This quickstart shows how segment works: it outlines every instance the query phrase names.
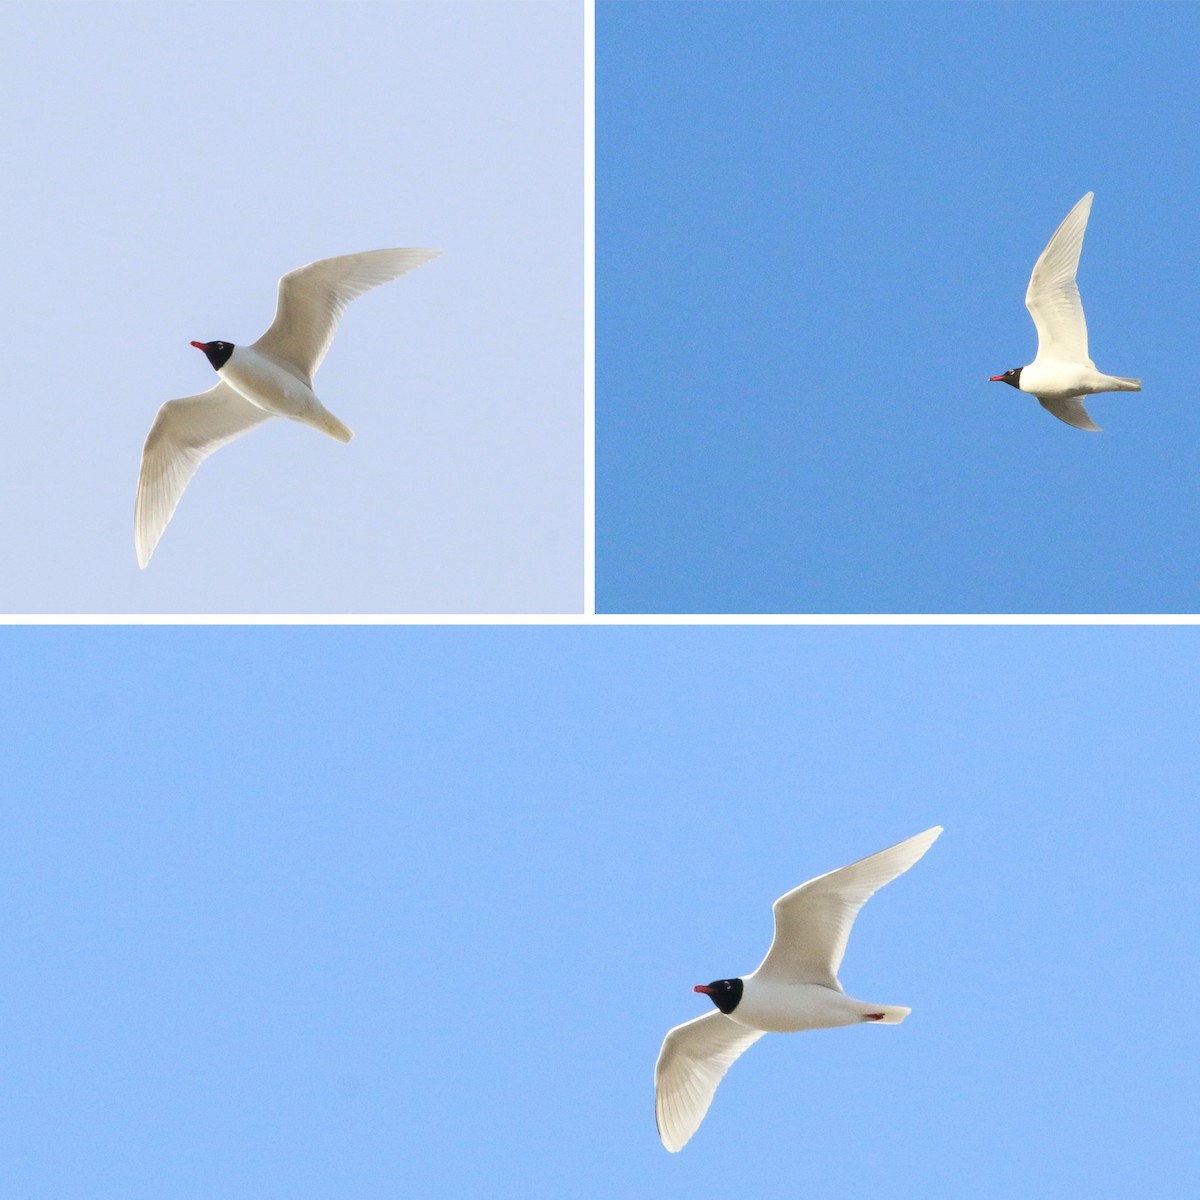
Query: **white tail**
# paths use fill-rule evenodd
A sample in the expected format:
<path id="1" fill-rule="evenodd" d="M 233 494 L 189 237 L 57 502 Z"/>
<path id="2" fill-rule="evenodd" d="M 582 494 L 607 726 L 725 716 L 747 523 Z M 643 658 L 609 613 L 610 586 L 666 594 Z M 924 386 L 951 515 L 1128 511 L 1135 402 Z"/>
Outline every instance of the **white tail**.
<path id="1" fill-rule="evenodd" d="M 304 420 L 321 431 L 342 442 L 349 442 L 354 435 L 352 430 L 322 407 L 304 414 Z"/>
<path id="2" fill-rule="evenodd" d="M 880 1006 L 873 1006 L 872 1010 L 864 1015 L 864 1020 L 884 1024 L 899 1024 L 912 1012 L 911 1008 L 900 1006 Z"/>
<path id="3" fill-rule="evenodd" d="M 1142 389 L 1142 384 L 1139 379 L 1126 377 L 1110 377 L 1119 386 L 1112 390 L 1129 391 L 1135 391 L 1140 392 Z"/>

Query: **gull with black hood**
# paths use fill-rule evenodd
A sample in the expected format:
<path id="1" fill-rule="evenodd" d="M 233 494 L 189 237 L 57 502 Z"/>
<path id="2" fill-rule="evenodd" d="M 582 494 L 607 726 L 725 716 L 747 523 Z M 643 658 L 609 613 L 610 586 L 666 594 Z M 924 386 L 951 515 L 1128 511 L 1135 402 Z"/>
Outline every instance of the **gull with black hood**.
<path id="1" fill-rule="evenodd" d="M 1106 375 L 1098 370 L 1089 356 L 1087 328 L 1076 278 L 1077 269 L 1094 193 L 1087 192 L 1064 219 L 1035 264 L 1027 290 L 1026 303 L 1038 334 L 1038 352 L 1033 362 L 988 379 L 1006 383 L 1037 398 L 1044 408 L 1062 421 L 1080 430 L 1099 431 L 1083 403 L 1083 396 L 1110 391 L 1142 391 L 1139 379 Z"/>
<path id="2" fill-rule="evenodd" d="M 320 260 L 285 274 L 279 281 L 276 317 L 268 330 L 249 347 L 222 341 L 189 343 L 203 352 L 220 379 L 217 385 L 204 393 L 166 402 L 158 412 L 144 445 L 135 504 L 135 545 L 140 568 L 145 568 L 194 473 L 209 454 L 275 415 L 305 423 L 342 442 L 350 441 L 353 432 L 323 406 L 311 387 L 314 376 L 333 339 L 342 314 L 350 302 L 374 287 L 395 279 L 438 256 L 439 250 L 406 248 L 378 250 Z"/>
<path id="3" fill-rule="evenodd" d="M 717 1009 L 668 1031 L 655 1067 L 655 1107 L 658 1130 L 664 1146 L 673 1153 L 682 1149 L 698 1128 L 728 1067 L 766 1032 L 792 1032 L 865 1023 L 898 1024 L 912 1011 L 906 1007 L 863 1002 L 846 996 L 837 977 L 851 928 L 862 905 L 880 888 L 917 862 L 942 832 L 940 825 L 864 859 L 818 877 L 785 894 L 774 903 L 775 934 L 770 949 L 758 969 L 744 977 L 720 979 L 693 989 L 710 997 Z"/>

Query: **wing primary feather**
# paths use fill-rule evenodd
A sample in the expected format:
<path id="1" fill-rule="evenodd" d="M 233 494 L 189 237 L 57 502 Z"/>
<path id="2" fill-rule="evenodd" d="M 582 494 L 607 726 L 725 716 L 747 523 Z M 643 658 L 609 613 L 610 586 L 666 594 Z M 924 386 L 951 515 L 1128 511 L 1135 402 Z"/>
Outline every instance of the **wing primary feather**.
<path id="1" fill-rule="evenodd" d="M 938 825 L 880 852 L 810 880 L 782 896 L 774 903 L 775 931 L 771 947 L 755 974 L 762 978 L 791 983 L 812 983 L 842 990 L 837 976 L 852 925 L 864 903 L 881 887 L 916 864 L 943 831 Z"/>
<path id="2" fill-rule="evenodd" d="M 1082 395 L 1057 399 L 1038 397 L 1039 402 L 1044 408 L 1061 421 L 1073 427 L 1087 431 L 1101 431 L 1101 427 L 1095 424 L 1085 406 Z"/>
<path id="3" fill-rule="evenodd" d="M 1080 294 L 1076 281 L 1077 269 L 1094 194 L 1089 191 L 1070 211 L 1056 230 L 1034 266 L 1026 293 L 1026 305 L 1033 319 L 1038 336 L 1037 360 L 1093 364 L 1088 356 L 1087 328 Z"/>
<path id="4" fill-rule="evenodd" d="M 397 278 L 441 255 L 440 249 L 402 248 L 370 251 L 320 260 L 288 272 L 279 281 L 276 315 L 270 327 L 254 344 L 254 348 L 297 369 L 311 381 L 329 348 L 346 307 L 355 299 L 372 289 Z"/>
<path id="5" fill-rule="evenodd" d="M 655 1068 L 655 1112 L 657 1129 L 664 1146 L 671 1152 L 678 1152 L 691 1138 L 707 1113 L 718 1085 L 734 1061 L 764 1034 L 738 1024 L 719 1012 L 713 1011 L 670 1030 L 664 1039 Z"/>
<path id="6" fill-rule="evenodd" d="M 270 414 L 247 401 L 223 380 L 207 392 L 167 402 L 159 410 L 144 443 L 135 501 L 135 547 L 140 568 L 146 567 L 186 488 L 199 466 L 211 453 L 269 418 Z"/>

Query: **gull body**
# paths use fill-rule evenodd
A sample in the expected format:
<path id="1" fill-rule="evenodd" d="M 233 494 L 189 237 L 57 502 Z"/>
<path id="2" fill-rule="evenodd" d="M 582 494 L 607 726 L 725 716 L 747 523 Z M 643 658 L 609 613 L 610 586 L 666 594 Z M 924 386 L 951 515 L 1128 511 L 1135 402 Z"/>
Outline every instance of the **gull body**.
<path id="1" fill-rule="evenodd" d="M 201 463 L 212 452 L 274 416 L 284 417 L 307 424 L 342 442 L 350 441 L 353 432 L 325 407 L 313 391 L 313 378 L 330 345 L 344 310 L 353 299 L 439 256 L 439 250 L 409 248 L 371 251 L 316 261 L 286 274 L 279 281 L 276 316 L 270 328 L 252 345 L 240 346 L 224 341 L 190 343 L 205 354 L 218 377 L 218 384 L 207 392 L 167 402 L 159 410 L 144 445 L 135 505 L 135 546 L 140 567 L 145 568 L 185 489 Z"/>
<path id="2" fill-rule="evenodd" d="M 281 416 L 307 424 L 343 442 L 350 441 L 353 432 L 325 408 L 312 389 L 311 384 L 295 367 L 250 347 L 234 346 L 227 360 L 216 369 L 219 378 L 267 416 Z M 195 347 L 206 351 L 209 344 L 194 342 Z"/>
<path id="3" fill-rule="evenodd" d="M 250 346 L 235 346 L 229 360 L 216 374 L 258 408 L 273 416 L 285 416 L 328 433 L 327 423 L 320 414 L 330 415 L 309 382 L 295 368 L 271 358 Z"/>
<path id="4" fill-rule="evenodd" d="M 774 903 L 775 935 L 765 959 L 751 974 L 695 986 L 694 991 L 708 995 L 717 1010 L 671 1029 L 664 1039 L 655 1068 L 655 1110 L 659 1135 L 666 1149 L 676 1153 L 688 1142 L 706 1115 L 717 1087 L 731 1064 L 751 1045 L 768 1032 L 785 1033 L 866 1023 L 898 1024 L 911 1013 L 908 1007 L 863 1002 L 845 995 L 837 976 L 852 925 L 861 907 L 874 892 L 916 863 L 942 832 L 940 825 L 866 858 L 816 878 L 787 893 Z"/>
<path id="5" fill-rule="evenodd" d="M 731 1020 L 747 1028 L 764 1032 L 795 1032 L 857 1024 L 867 1020 L 889 1023 L 886 1019 L 891 1013 L 891 1023 L 898 1023 L 911 1009 L 871 1004 L 848 997 L 840 990 L 819 984 L 794 984 L 757 978 L 755 972 L 743 979 L 743 992 L 740 1002 L 728 1015 Z"/>
<path id="6" fill-rule="evenodd" d="M 1113 391 L 1142 391 L 1140 379 L 1108 375 L 1100 371 L 1089 357 L 1086 322 L 1075 276 L 1094 194 L 1090 191 L 1075 205 L 1054 234 L 1034 266 L 1025 300 L 1038 334 L 1038 352 L 1032 363 L 990 378 L 1035 396 L 1046 410 L 1074 428 L 1099 432 L 1082 401 L 1084 396 Z"/>

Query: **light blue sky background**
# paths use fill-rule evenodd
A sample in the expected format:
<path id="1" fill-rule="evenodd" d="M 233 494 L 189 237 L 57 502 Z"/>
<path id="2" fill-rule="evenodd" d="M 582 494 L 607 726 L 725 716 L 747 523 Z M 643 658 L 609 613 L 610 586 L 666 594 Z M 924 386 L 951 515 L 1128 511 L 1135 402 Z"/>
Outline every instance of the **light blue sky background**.
<path id="1" fill-rule="evenodd" d="M 389 3 L 52 3 L 10 7 L 0 51 L 7 300 L 4 306 L 6 425 L 0 456 L 0 504 L 8 516 L 0 537 L 0 612 L 265 612 L 579 611 L 582 606 L 582 8 L 578 3 Z M 348 447 L 281 420 L 214 454 L 192 483 L 147 572 L 137 570 L 131 509 L 142 444 L 159 404 L 212 386 L 212 371 L 188 340 L 254 341 L 273 318 L 278 276 L 313 259 L 378 247 L 441 246 L 445 257 L 353 304 L 317 381 L 317 393 L 358 435 Z"/>
<path id="2" fill-rule="evenodd" d="M 96 629 L 0 631 L 5 774 L 0 853 L 4 1123 L 0 1191 L 23 1200 L 298 1200 L 349 1196 L 647 1197 L 843 1195 L 936 1198 L 1185 1196 L 1195 1191 L 1196 1056 L 1190 1030 L 1195 990 L 1198 631 L 1187 629 Z M 695 1141 L 674 1157 L 656 1142 L 651 1068 L 666 1028 L 706 1010 L 692 984 L 755 967 L 770 938 L 770 901 L 790 886 L 939 822 L 947 832 L 920 865 L 869 903 L 854 932 L 842 977 L 851 993 L 915 1009 L 903 1027 L 838 1030 L 764 1040 L 731 1071 Z"/>
<path id="3" fill-rule="evenodd" d="M 601 611 L 782 612 L 1196 611 L 1200 606 L 1196 545 L 1200 420 L 1195 362 L 1200 313 L 1197 234 L 1200 8 L 1189 4 L 660 4 L 599 2 L 597 21 L 597 582 Z M 1029 398 L 986 378 L 1033 359 L 1037 339 L 1022 300 L 1033 263 L 1062 217 L 1088 189 L 1097 193 L 1079 272 L 1094 359 L 1106 372 L 1143 377 L 1143 394 L 1095 397 L 1090 409 L 1104 433 L 1087 435 L 1060 424 Z"/>

